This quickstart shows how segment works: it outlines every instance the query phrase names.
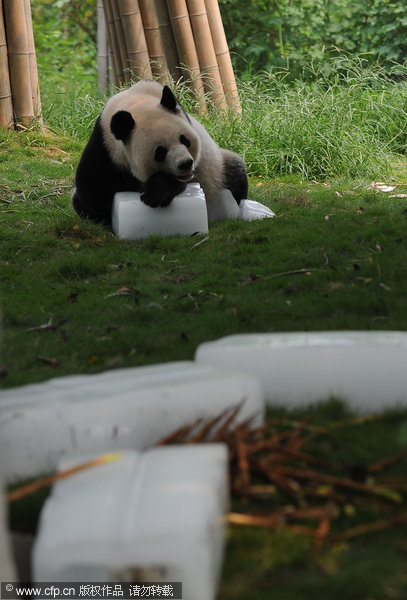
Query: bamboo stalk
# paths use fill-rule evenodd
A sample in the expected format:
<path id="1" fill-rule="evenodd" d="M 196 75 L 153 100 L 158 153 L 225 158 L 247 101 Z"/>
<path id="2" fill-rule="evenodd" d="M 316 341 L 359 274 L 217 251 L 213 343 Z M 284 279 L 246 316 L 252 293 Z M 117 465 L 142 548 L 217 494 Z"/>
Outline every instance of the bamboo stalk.
<path id="1" fill-rule="evenodd" d="M 117 76 L 117 84 L 119 85 L 129 78 L 128 72 L 125 68 L 127 64 L 127 52 L 124 40 L 124 36 L 121 22 L 116 0 L 104 0 L 105 15 L 107 15 L 106 25 L 110 33 L 110 37 L 111 47 L 114 59 Z"/>
<path id="2" fill-rule="evenodd" d="M 34 118 L 34 111 L 32 97 L 30 78 L 30 69 L 28 48 L 27 31 L 25 19 L 25 13 L 24 0 L 4 0 L 4 15 L 5 19 L 8 48 L 10 81 L 13 100 L 13 106 L 16 122 L 24 126 L 29 126 Z"/>
<path id="3" fill-rule="evenodd" d="M 13 110 L 11 90 L 9 74 L 8 55 L 5 29 L 2 5 L 0 3 L 0 126 L 10 128 L 13 124 Z"/>
<path id="4" fill-rule="evenodd" d="M 223 87 L 216 55 L 213 44 L 212 36 L 204 0 L 187 0 L 187 4 L 200 67 L 201 74 L 205 89 L 209 94 L 218 108 L 226 109 L 228 105 L 224 94 Z"/>
<path id="5" fill-rule="evenodd" d="M 118 3 L 118 0 L 110 0 L 112 9 L 113 21 L 113 26 L 115 30 L 117 39 L 118 45 L 119 58 L 121 67 L 122 75 L 121 82 L 127 82 L 131 80 L 131 73 L 125 37 L 124 33 L 123 26 L 120 16 L 120 11 Z"/>
<path id="6" fill-rule="evenodd" d="M 191 83 L 201 103 L 204 111 L 206 107 L 204 96 L 204 88 L 200 73 L 200 66 L 186 3 L 186 0 L 168 0 L 167 4 L 170 20 L 173 30 L 178 52 L 178 56 L 181 64 L 185 66 L 184 75 Z"/>
<path id="7" fill-rule="evenodd" d="M 111 54 L 112 61 L 113 81 L 115 86 L 119 86 L 120 82 L 123 77 L 122 68 L 120 62 L 120 58 L 116 33 L 113 23 L 113 14 L 110 0 L 103 0 L 106 28 L 106 33 L 108 44 Z"/>
<path id="8" fill-rule="evenodd" d="M 37 63 L 33 30 L 31 8 L 30 0 L 25 0 L 24 3 L 27 34 L 28 54 L 29 59 L 30 77 L 31 89 L 34 115 L 38 120 L 39 125 L 42 125 L 41 104 L 39 84 Z"/>
<path id="9" fill-rule="evenodd" d="M 97 60 L 98 82 L 98 88 L 101 93 L 105 93 L 108 89 L 109 75 L 109 52 L 107 40 L 107 36 L 105 15 L 103 7 L 103 0 L 97 0 L 97 37 L 98 55 Z"/>
<path id="10" fill-rule="evenodd" d="M 139 0 L 142 21 L 149 55 L 151 63 L 151 68 L 153 76 L 163 84 L 168 84 L 170 80 L 167 63 L 160 34 L 158 19 L 155 7 L 151 0 Z"/>
<path id="11" fill-rule="evenodd" d="M 174 34 L 171 24 L 166 0 L 153 0 L 156 13 L 161 41 L 169 73 L 173 79 L 177 80 L 180 74 L 178 69 L 179 63 L 178 56 Z"/>
<path id="12" fill-rule="evenodd" d="M 218 0 L 204 0 L 206 8 L 213 41 L 213 44 L 217 60 L 225 94 L 229 107 L 237 113 L 241 114 L 241 107 L 233 68 L 219 8 Z"/>
<path id="13" fill-rule="evenodd" d="M 127 53 L 128 67 L 130 70 L 130 78 L 151 78 L 152 76 L 145 34 L 138 0 L 117 0 Z"/>
<path id="14" fill-rule="evenodd" d="M 122 459 L 122 452 L 112 452 L 101 455 L 96 458 L 81 464 L 77 465 L 65 470 L 36 480 L 32 482 L 17 488 L 7 494 L 6 499 L 7 497 L 8 502 L 13 502 L 32 494 L 45 487 L 47 487 L 60 480 L 69 477 L 87 469 L 111 463 Z"/>

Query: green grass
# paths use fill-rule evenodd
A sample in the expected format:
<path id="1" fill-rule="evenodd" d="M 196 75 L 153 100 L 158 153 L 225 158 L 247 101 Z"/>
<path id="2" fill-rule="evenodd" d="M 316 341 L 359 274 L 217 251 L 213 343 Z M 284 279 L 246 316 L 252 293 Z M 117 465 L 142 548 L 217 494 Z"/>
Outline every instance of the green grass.
<path id="1" fill-rule="evenodd" d="M 69 205 L 74 169 L 83 144 L 71 139 L 40 136 L 39 132 L 2 133 L 0 138 L 2 183 L 0 249 L 3 322 L 2 361 L 10 371 L 2 384 L 10 386 L 73 372 L 89 372 L 116 365 L 134 365 L 191 358 L 200 342 L 233 333 L 244 332 L 332 329 L 407 329 L 404 299 L 407 291 L 406 200 L 368 189 L 369 180 L 340 180 L 322 184 L 301 180 L 298 176 L 271 180 L 251 179 L 250 197 L 271 206 L 278 217 L 258 222 L 225 222 L 211 225 L 209 238 L 197 245 L 201 237 L 152 238 L 135 242 L 119 240 L 100 226 L 79 220 Z M 43 330 L 34 329 L 52 320 L 53 327 Z M 55 360 L 53 367 L 40 359 L 44 356 Z M 400 181 L 396 191 L 406 191 L 407 187 Z"/>
<path id="2" fill-rule="evenodd" d="M 405 529 L 384 531 L 375 536 L 370 535 L 351 544 L 329 547 L 322 551 L 319 556 L 313 558 L 309 540 L 303 536 L 287 532 L 250 528 L 239 531 L 235 527 L 230 533 L 225 567 L 218 600 L 324 600 L 328 598 L 332 600 L 389 600 L 393 598 L 404 598 L 407 591 L 405 568 L 407 553 Z"/>
<path id="3" fill-rule="evenodd" d="M 219 600 L 310 600 L 341 599 L 352 600 L 404 598 L 407 591 L 407 577 L 405 567 L 407 556 L 405 529 L 405 525 L 359 536 L 350 541 L 339 540 L 324 545 L 320 551 L 314 552 L 313 540 L 305 535 L 288 530 L 233 526 L 229 527 L 227 549 Z M 269 417 L 296 423 L 306 421 L 306 427 L 328 426 L 328 430 L 303 447 L 304 452 L 339 465 L 343 475 L 348 476 L 355 467 L 359 469 L 406 449 L 407 410 L 388 411 L 375 419 L 357 420 L 342 402 L 333 400 L 298 411 L 271 410 Z M 362 496 L 357 499 L 349 492 L 347 510 L 338 513 L 332 522 L 332 537 L 362 523 L 391 518 L 398 507 L 383 504 L 381 508 Z M 271 495 L 267 503 L 251 505 L 242 501 L 232 503 L 232 509 L 252 513 L 270 513 L 279 505 Z M 404 477 L 407 465 L 407 457 L 378 473 L 375 482 L 377 486 L 380 478 Z M 301 508 L 308 506 L 309 499 L 303 498 Z M 290 499 L 285 497 L 285 503 L 290 505 Z M 307 522 L 308 526 L 315 527 L 315 523 Z"/>
<path id="4" fill-rule="evenodd" d="M 286 82 L 286 73 L 265 73 L 255 76 L 248 82 L 239 82 L 239 90 L 243 111 L 242 118 L 219 118 L 211 111 L 201 119 L 218 143 L 241 154 L 244 158 L 250 175 L 270 177 L 298 174 L 307 179 L 324 179 L 341 176 L 352 178 L 390 175 L 394 154 L 405 153 L 407 137 L 407 87 L 404 70 L 400 65 L 394 73 L 389 73 L 377 64 L 367 66 L 362 59 L 343 57 L 333 60 L 327 75 L 311 64 L 312 76 L 306 81 Z M 87 139 L 105 99 L 95 95 L 82 85 L 69 85 L 66 90 L 48 85 L 44 89 L 44 115 L 47 123 L 58 131 L 83 140 Z M 188 111 L 197 112 L 197 103 L 186 84 L 174 82 L 174 89 Z"/>

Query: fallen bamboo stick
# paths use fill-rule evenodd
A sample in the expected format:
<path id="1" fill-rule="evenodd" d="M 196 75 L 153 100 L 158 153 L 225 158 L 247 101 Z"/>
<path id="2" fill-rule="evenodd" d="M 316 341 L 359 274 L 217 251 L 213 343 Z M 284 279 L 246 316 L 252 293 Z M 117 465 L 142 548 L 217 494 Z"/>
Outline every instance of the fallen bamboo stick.
<path id="1" fill-rule="evenodd" d="M 344 542 L 359 536 L 389 528 L 396 525 L 407 523 L 407 513 L 404 513 L 388 519 L 381 519 L 368 523 L 364 523 L 355 526 L 337 535 L 333 538 L 333 542 L 336 543 Z"/>
<path id="2" fill-rule="evenodd" d="M 32 21 L 31 7 L 30 0 L 24 0 L 25 16 L 27 35 L 28 55 L 29 61 L 30 77 L 32 100 L 33 104 L 34 116 L 40 126 L 43 124 L 41 112 L 41 103 L 36 55 Z"/>
<path id="3" fill-rule="evenodd" d="M 202 80 L 206 91 L 212 99 L 217 108 L 227 109 L 227 104 L 224 92 L 218 64 L 213 44 L 212 36 L 207 13 L 204 0 L 186 0 L 199 62 Z"/>
<path id="4" fill-rule="evenodd" d="M 87 469 L 121 460 L 122 456 L 122 452 L 112 452 L 101 455 L 96 458 L 65 470 L 36 480 L 32 482 L 17 488 L 9 492 L 6 497 L 8 502 L 13 502 L 32 494 L 43 488 L 47 487 L 60 480 L 68 477 Z"/>
<path id="5" fill-rule="evenodd" d="M 13 116 L 13 109 L 12 98 L 9 74 L 8 55 L 5 29 L 4 22 L 3 9 L 0 3 L 0 126 L 9 128 L 13 126 L 14 121 Z"/>
<path id="6" fill-rule="evenodd" d="M 168 2 L 168 9 L 170 20 L 174 34 L 180 63 L 187 81 L 190 81 L 196 93 L 201 105 L 202 109 L 206 111 L 205 93 L 200 71 L 200 66 L 187 7 L 186 0 L 172 0 Z"/>
<path id="7" fill-rule="evenodd" d="M 126 48 L 127 61 L 127 65 L 124 70 L 128 70 L 129 79 L 146 78 L 151 78 L 152 76 L 146 39 L 138 0 L 117 0 L 117 5 L 122 27 L 124 40 Z"/>
<path id="8" fill-rule="evenodd" d="M 241 108 L 237 86 L 228 46 L 220 12 L 218 0 L 204 0 L 206 8 L 212 36 L 214 49 L 219 67 L 220 75 L 222 81 L 226 99 L 230 108 L 237 113 L 241 114 Z"/>
<path id="9" fill-rule="evenodd" d="M 24 127 L 30 126 L 34 118 L 34 111 L 32 97 L 30 78 L 30 70 L 24 0 L 4 0 L 4 12 L 8 50 L 10 80 L 13 102 L 13 107 L 16 123 L 20 124 Z"/>

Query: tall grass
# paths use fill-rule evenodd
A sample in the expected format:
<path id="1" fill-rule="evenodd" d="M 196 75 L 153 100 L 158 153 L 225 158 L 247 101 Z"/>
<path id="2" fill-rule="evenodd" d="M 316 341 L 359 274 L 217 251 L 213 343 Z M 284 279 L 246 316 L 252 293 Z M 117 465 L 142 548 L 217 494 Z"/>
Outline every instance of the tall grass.
<path id="1" fill-rule="evenodd" d="M 243 112 L 241 118 L 220 117 L 213 111 L 200 118 L 218 143 L 241 154 L 245 160 L 249 174 L 255 176 L 271 177 L 289 174 L 298 174 L 307 179 L 325 179 L 335 176 L 360 177 L 387 176 L 396 155 L 405 151 L 407 140 L 407 87 L 404 70 L 400 67 L 397 73 L 390 73 L 377 64 L 370 64 L 360 58 L 334 58 L 330 63 L 324 62 L 323 67 L 310 62 L 301 79 L 289 82 L 286 72 L 257 74 L 250 81 L 240 82 L 239 88 Z M 99 95 L 70 89 L 64 98 L 53 96 L 53 91 L 47 89 L 44 112 L 46 121 L 55 129 L 85 141 L 106 99 Z M 187 111 L 196 112 L 197 104 L 186 85 L 178 82 L 173 85 Z"/>
<path id="2" fill-rule="evenodd" d="M 323 71 L 310 62 L 308 72 L 304 71 L 302 79 L 289 82 L 285 72 L 275 73 L 263 73 L 240 85 L 240 95 L 243 107 L 243 119 L 232 127 L 229 122 L 219 119 L 210 119 L 205 123 L 214 137 L 243 155 L 250 173 L 267 177 L 296 173 L 306 178 L 326 179 L 332 176 L 343 175 L 350 177 L 387 175 L 395 154 L 405 153 L 407 139 L 407 85 L 401 66 L 397 77 L 376 64 L 366 64 L 361 58 L 334 60 Z"/>

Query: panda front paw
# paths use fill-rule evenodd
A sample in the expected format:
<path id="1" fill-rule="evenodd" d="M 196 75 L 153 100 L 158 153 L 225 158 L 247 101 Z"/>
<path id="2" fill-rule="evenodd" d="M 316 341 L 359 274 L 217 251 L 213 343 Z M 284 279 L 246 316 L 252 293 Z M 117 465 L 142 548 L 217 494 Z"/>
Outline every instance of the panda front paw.
<path id="1" fill-rule="evenodd" d="M 159 173 L 154 175 L 144 184 L 140 199 L 147 205 L 154 208 L 161 207 L 166 207 L 170 204 L 174 197 L 184 191 L 187 185 L 174 179 L 164 174 Z"/>
<path id="2" fill-rule="evenodd" d="M 174 196 L 170 196 L 163 194 L 145 192 L 141 194 L 141 200 L 147 205 L 153 208 L 162 207 L 167 207 L 171 202 Z"/>

